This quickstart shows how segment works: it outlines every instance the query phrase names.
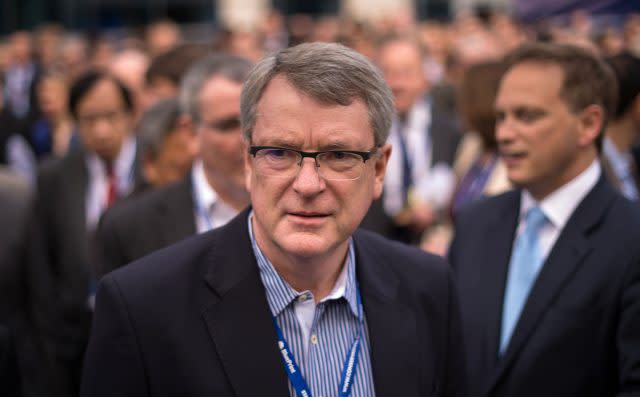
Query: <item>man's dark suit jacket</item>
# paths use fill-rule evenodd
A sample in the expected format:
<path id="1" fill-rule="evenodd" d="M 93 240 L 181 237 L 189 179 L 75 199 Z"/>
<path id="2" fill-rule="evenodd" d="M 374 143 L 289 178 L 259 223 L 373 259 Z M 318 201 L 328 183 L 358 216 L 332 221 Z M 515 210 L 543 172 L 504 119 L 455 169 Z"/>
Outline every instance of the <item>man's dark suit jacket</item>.
<path id="1" fill-rule="evenodd" d="M 21 381 L 19 368 L 14 339 L 13 339 L 9 328 L 0 323 L 0 394 L 4 397 L 18 397 L 22 396 L 21 387 Z"/>
<path id="2" fill-rule="evenodd" d="M 109 272 L 136 260 L 154 251 L 170 245 L 196 233 L 196 228 L 194 216 L 193 187 L 191 173 L 182 181 L 123 201 L 110 208 L 104 215 L 97 230 L 97 238 L 101 263 L 97 271 L 98 278 Z"/>
<path id="3" fill-rule="evenodd" d="M 76 373 L 70 375 L 79 378 L 80 364 L 88 338 L 91 314 L 87 304 L 90 276 L 96 265 L 96 258 L 93 237 L 86 228 L 86 196 L 89 183 L 89 175 L 86 164 L 84 151 L 79 148 L 70 152 L 63 158 L 53 160 L 43 165 L 38 175 L 37 190 L 36 218 L 44 253 L 40 271 L 41 277 L 47 277 L 48 294 L 41 294 L 46 300 L 36 304 L 50 309 L 46 327 L 48 347 L 55 361 L 72 368 L 77 365 Z M 134 183 L 141 179 L 137 166 L 134 173 Z"/>
<path id="4" fill-rule="evenodd" d="M 81 395 L 86 397 L 115 396 L 215 396 L 219 397 L 288 396 L 287 378 L 276 343 L 276 334 L 247 229 L 247 210 L 223 227 L 189 238 L 106 275 L 99 285 L 92 333 L 86 357 Z M 370 336 L 372 365 L 377 396 L 464 396 L 465 374 L 457 301 L 448 266 L 440 259 L 365 231 L 354 234 L 358 278 Z"/>
<path id="5" fill-rule="evenodd" d="M 455 238 L 450 251 L 450 258 L 458 283 L 467 346 L 471 396 L 519 397 L 536 396 L 640 396 L 640 213 L 631 203 L 617 194 L 606 180 L 603 176 L 574 211 L 548 256 L 531 291 L 503 357 L 498 356 L 501 316 L 507 270 L 519 214 L 520 192 L 515 191 L 482 201 L 457 216 Z"/>

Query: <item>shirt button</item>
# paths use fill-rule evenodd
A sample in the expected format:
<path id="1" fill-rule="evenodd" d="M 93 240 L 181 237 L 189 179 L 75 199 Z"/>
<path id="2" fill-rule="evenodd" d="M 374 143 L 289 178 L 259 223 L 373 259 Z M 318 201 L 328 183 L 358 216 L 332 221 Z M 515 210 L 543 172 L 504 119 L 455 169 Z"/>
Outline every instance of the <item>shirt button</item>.
<path id="1" fill-rule="evenodd" d="M 298 296 L 298 301 L 300 302 L 304 302 L 310 299 L 311 299 L 311 297 L 310 293 L 305 293 Z"/>
<path id="2" fill-rule="evenodd" d="M 318 338 L 316 334 L 312 334 L 310 339 L 312 344 L 317 345 L 318 341 Z"/>

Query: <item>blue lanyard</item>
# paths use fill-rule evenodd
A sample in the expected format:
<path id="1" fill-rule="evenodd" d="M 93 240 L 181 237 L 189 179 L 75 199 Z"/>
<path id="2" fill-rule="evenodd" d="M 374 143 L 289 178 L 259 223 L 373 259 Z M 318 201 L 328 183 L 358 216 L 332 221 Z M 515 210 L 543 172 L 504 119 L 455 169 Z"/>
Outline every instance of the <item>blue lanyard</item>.
<path id="1" fill-rule="evenodd" d="M 310 389 L 300 370 L 284 336 L 275 316 L 274 315 L 273 319 L 278 339 L 278 345 L 284 366 L 290 381 L 295 390 L 298 397 L 312 397 Z M 359 290 L 360 289 L 356 289 L 358 308 L 358 334 L 353 342 L 345 361 L 342 372 L 340 386 L 338 393 L 338 397 L 348 397 L 351 391 L 356 370 L 361 346 L 362 314 L 362 307 Z"/>

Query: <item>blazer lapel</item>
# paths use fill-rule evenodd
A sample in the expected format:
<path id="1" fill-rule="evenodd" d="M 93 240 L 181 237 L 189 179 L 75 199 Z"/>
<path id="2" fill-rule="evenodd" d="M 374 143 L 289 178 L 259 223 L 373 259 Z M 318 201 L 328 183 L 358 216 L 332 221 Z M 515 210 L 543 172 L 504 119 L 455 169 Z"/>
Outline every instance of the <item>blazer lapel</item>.
<path id="1" fill-rule="evenodd" d="M 484 340 L 482 346 L 486 347 L 485 357 L 486 368 L 490 370 L 497 365 L 505 282 L 509 264 L 515 232 L 518 222 L 520 202 L 520 191 L 512 191 L 505 197 L 506 203 L 500 208 L 500 212 L 493 217 L 491 224 L 487 229 L 491 231 L 486 234 L 483 244 L 483 258 L 479 258 L 477 262 L 483 264 L 479 293 L 475 298 L 478 303 L 477 315 L 483 318 L 474 324 L 486 324 L 483 336 Z"/>
<path id="2" fill-rule="evenodd" d="M 369 335 L 371 358 L 376 393 L 377 397 L 390 396 L 402 396 L 407 397 L 418 396 L 418 389 L 412 386 L 419 383 L 419 374 L 418 369 L 421 364 L 417 360 L 414 346 L 417 346 L 416 321 L 413 311 L 407 306 L 402 304 L 398 296 L 399 284 L 395 274 L 387 267 L 391 264 L 384 264 L 380 262 L 381 255 L 377 251 L 376 247 L 369 245 L 362 239 L 356 237 L 355 241 L 357 277 L 359 282 Z"/>
<path id="3" fill-rule="evenodd" d="M 205 304 L 203 315 L 206 325 L 232 386 L 238 397 L 251 397 L 256 395 L 285 396 L 289 395 L 287 379 L 277 346 L 277 339 L 266 297 L 248 235 L 247 222 L 248 211 L 244 211 L 221 230 L 216 231 L 216 237 L 209 255 L 204 258 L 209 270 L 205 277 L 205 281 L 211 289 L 213 293 Z"/>
<path id="4" fill-rule="evenodd" d="M 510 342 L 489 385 L 489 391 L 510 366 L 533 333 L 547 310 L 553 303 L 560 292 L 587 256 L 591 248 L 588 239 L 588 234 L 600 221 L 615 197 L 613 190 L 601 176 L 600 180 L 573 213 L 557 240 L 535 282 L 514 331 Z"/>

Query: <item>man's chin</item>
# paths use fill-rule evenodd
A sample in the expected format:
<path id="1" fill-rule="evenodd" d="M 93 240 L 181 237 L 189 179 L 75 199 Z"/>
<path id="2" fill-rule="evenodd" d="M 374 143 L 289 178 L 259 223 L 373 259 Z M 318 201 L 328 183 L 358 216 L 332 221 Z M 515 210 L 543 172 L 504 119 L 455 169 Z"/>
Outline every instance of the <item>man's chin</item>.
<path id="1" fill-rule="evenodd" d="M 287 254 L 303 258 L 310 258 L 320 256 L 327 253 L 330 248 L 330 246 L 325 238 L 314 233 L 304 232 L 291 232 L 284 236 L 280 245 Z"/>

